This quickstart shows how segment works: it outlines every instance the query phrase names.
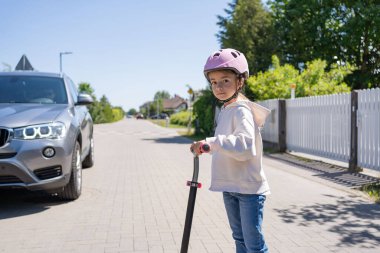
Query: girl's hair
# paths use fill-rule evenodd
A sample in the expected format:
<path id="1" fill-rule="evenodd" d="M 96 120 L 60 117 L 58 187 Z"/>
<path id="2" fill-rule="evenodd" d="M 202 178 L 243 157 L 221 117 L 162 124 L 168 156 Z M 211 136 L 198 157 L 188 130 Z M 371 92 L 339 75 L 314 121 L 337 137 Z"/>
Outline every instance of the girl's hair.
<path id="1" fill-rule="evenodd" d="M 241 92 L 239 92 L 238 98 L 242 98 L 241 99 L 250 101 L 250 99 L 249 99 Z"/>
<path id="2" fill-rule="evenodd" d="M 244 88 L 246 85 L 247 80 L 244 75 L 236 73 L 235 71 L 229 69 L 225 69 L 223 70 L 219 70 L 222 71 L 229 72 L 234 74 L 237 75 L 237 78 L 242 79 L 243 77 L 244 81 L 243 79 L 243 84 L 241 88 L 239 90 L 238 98 L 240 98 L 244 100 L 248 100 L 251 101 L 242 93 L 244 92 Z"/>

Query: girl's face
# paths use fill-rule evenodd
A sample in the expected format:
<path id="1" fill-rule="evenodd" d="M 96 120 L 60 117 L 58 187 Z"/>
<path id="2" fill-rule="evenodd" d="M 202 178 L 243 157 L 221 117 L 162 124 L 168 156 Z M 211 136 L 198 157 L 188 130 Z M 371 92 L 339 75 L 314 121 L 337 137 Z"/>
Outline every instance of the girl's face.
<path id="1" fill-rule="evenodd" d="M 225 100 L 229 98 L 234 95 L 235 92 L 241 87 L 243 83 L 239 79 L 236 74 L 231 71 L 219 70 L 217 71 L 213 71 L 209 73 L 208 74 L 208 75 L 214 96 L 220 100 Z M 233 99 L 226 104 L 226 105 L 236 101 L 236 99 Z"/>

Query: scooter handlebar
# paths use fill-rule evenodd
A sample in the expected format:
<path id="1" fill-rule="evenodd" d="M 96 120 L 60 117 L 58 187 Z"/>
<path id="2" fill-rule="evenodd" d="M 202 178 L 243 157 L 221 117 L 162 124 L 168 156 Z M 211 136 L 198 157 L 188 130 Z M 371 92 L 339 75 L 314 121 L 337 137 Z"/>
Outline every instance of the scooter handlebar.
<path id="1" fill-rule="evenodd" d="M 200 147 L 202 153 L 206 153 L 210 152 L 210 146 L 206 143 L 204 144 Z"/>
<path id="2" fill-rule="evenodd" d="M 201 153 L 206 153 L 210 152 L 210 148 L 209 144 L 205 143 L 202 145 L 201 145 L 200 149 Z M 191 147 L 191 152 L 194 153 L 194 151 Z"/>

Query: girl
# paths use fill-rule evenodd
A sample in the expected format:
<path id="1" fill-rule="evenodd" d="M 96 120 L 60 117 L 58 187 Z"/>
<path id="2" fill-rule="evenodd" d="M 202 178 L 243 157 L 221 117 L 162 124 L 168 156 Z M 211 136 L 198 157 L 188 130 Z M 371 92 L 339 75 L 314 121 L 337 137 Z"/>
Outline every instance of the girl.
<path id="1" fill-rule="evenodd" d="M 218 119 L 214 137 L 192 143 L 191 147 L 199 156 L 202 152 L 201 148 L 204 143 L 209 144 L 212 157 L 212 170 L 210 190 L 223 192 L 223 198 L 233 238 L 235 241 L 237 253 L 268 252 L 261 228 L 263 217 L 263 208 L 266 197 L 270 192 L 266 177 L 262 165 L 262 141 L 259 129 L 263 124 L 270 111 L 263 107 L 250 101 L 240 93 L 245 81 L 249 75 L 247 60 L 241 52 L 233 49 L 223 49 L 214 53 L 208 58 L 204 68 L 204 74 L 211 86 L 214 96 L 223 103 Z"/>

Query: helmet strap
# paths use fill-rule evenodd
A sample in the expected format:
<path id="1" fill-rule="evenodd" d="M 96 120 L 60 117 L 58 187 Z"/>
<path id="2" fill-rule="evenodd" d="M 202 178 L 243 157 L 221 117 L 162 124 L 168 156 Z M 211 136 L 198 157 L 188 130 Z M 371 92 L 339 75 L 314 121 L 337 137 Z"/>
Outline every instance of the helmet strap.
<path id="1" fill-rule="evenodd" d="M 238 96 L 239 92 L 239 90 L 237 90 L 231 97 L 225 100 L 221 100 L 217 99 L 218 101 L 224 104 L 230 101 Z"/>
<path id="2" fill-rule="evenodd" d="M 238 88 L 234 94 L 229 98 L 225 100 L 221 100 L 217 99 L 218 101 L 224 104 L 227 103 L 233 99 L 238 97 L 240 90 L 242 90 L 242 87 L 241 87 L 239 88 Z M 243 77 L 241 76 L 243 75 L 238 75 L 239 78 Z"/>

